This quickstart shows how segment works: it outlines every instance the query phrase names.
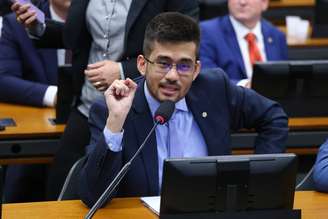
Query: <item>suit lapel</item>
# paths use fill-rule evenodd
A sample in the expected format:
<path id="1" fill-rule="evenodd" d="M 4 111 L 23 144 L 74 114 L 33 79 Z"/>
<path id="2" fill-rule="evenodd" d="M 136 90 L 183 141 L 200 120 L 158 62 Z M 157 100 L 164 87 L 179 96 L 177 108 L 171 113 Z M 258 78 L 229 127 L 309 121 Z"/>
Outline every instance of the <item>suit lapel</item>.
<path id="1" fill-rule="evenodd" d="M 151 129 L 154 123 L 151 114 L 148 104 L 145 97 L 144 90 L 144 80 L 139 86 L 134 98 L 133 107 L 134 113 L 133 124 L 136 131 L 138 142 L 137 141 L 138 147 L 142 143 Z M 157 149 L 156 136 L 155 131 L 149 139 L 142 151 L 141 155 L 144 165 L 145 171 L 147 175 L 150 193 L 154 194 L 158 194 L 159 190 L 158 185 L 159 185 L 158 176 L 158 164 Z"/>
<path id="2" fill-rule="evenodd" d="M 228 48 L 231 48 L 232 54 L 233 52 L 233 57 L 237 58 L 238 66 L 240 70 L 241 73 L 243 74 L 241 78 L 247 78 L 246 71 L 242 56 L 239 46 L 235 31 L 234 31 L 233 27 L 229 18 L 229 16 L 225 16 L 222 21 L 223 25 L 224 35 L 229 45 Z"/>
<path id="3" fill-rule="evenodd" d="M 218 132 L 220 132 L 220 127 L 218 127 L 218 124 L 222 124 L 218 121 L 220 116 L 216 116 L 221 112 L 214 112 L 213 105 L 210 101 L 204 89 L 198 89 L 192 86 L 186 97 L 187 104 L 191 111 L 200 129 L 206 143 L 208 151 L 208 155 L 216 155 L 220 154 L 220 149 L 216 142 L 219 142 L 215 139 L 218 139 Z"/>
<path id="4" fill-rule="evenodd" d="M 273 36 L 272 36 L 271 32 L 266 24 L 264 20 L 262 20 L 261 25 L 262 32 L 263 36 L 263 40 L 265 48 L 265 52 L 266 54 L 267 60 L 275 60 L 276 58 L 276 54 L 275 52 L 277 47 L 276 47 Z"/>
<path id="5" fill-rule="evenodd" d="M 126 40 L 130 30 L 132 26 L 136 20 L 141 11 L 144 7 L 148 0 L 132 0 L 132 2 L 129 11 L 127 19 L 125 34 L 125 40 Z M 134 10 L 131 10 L 132 9 Z"/>

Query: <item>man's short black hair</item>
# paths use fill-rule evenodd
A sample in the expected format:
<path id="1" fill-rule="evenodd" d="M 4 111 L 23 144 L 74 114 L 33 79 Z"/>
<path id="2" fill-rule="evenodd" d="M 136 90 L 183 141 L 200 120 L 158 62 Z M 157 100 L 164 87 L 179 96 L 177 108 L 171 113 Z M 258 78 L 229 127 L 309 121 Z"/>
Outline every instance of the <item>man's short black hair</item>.
<path id="1" fill-rule="evenodd" d="M 199 44 L 200 38 L 200 32 L 198 24 L 194 19 L 186 15 L 176 12 L 166 12 L 158 15 L 151 20 L 146 27 L 143 48 L 144 55 L 149 56 L 152 51 L 155 42 L 162 43 L 171 43 L 194 42 L 196 45 L 196 56 L 198 57 Z"/>

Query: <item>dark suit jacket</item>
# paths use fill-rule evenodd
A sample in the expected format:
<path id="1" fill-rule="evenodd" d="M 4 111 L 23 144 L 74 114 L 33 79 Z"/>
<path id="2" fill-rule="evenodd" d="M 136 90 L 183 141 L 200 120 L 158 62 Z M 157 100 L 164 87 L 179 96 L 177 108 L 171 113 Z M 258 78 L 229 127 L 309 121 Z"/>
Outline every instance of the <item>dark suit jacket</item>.
<path id="1" fill-rule="evenodd" d="M 57 84 L 57 51 L 53 49 L 36 49 L 32 41 L 28 36 L 25 29 L 21 24 L 17 23 L 14 13 L 9 15 L 4 17 L 3 24 L 2 35 L 0 39 L 0 101 L 7 102 L 11 102 L 39 106 L 43 106 L 43 98 L 48 86 Z M 41 5 L 41 9 L 49 16 L 50 15 L 48 2 Z"/>
<path id="2" fill-rule="evenodd" d="M 201 36 L 200 57 L 202 64 L 202 68 L 213 68 L 220 67 L 226 72 L 230 79 L 236 83 L 242 79 L 246 79 L 247 76 L 241 52 L 237 39 L 237 37 L 228 15 L 216 18 L 210 20 L 201 22 L 200 26 L 201 30 Z M 266 55 L 268 61 L 281 60 L 287 60 L 287 46 L 286 39 L 283 33 L 266 21 L 263 18 L 261 22 L 262 26 L 262 31 Z"/>
<path id="3" fill-rule="evenodd" d="M 193 83 L 186 97 L 186 101 L 204 137 L 209 155 L 225 155 L 231 153 L 230 142 L 230 136 L 231 130 L 238 130 L 242 128 L 254 128 L 259 134 L 255 142 L 256 153 L 274 153 L 283 152 L 285 148 L 284 144 L 287 137 L 288 128 L 286 115 L 278 104 L 259 95 L 252 90 L 233 85 L 221 69 L 213 69 L 207 71 L 203 71 Z M 90 114 L 91 148 L 86 162 L 81 170 L 79 188 L 80 197 L 88 206 L 92 206 L 125 162 L 132 157 L 154 124 L 143 90 L 143 81 L 138 88 L 130 111 L 124 125 L 123 148 L 122 152 L 111 152 L 106 144 L 102 133 L 108 114 L 105 102 L 93 104 Z M 158 181 L 158 167 L 156 137 L 154 132 L 142 152 L 136 159 L 131 168 L 121 183 L 118 192 L 117 196 L 146 196 L 159 194 Z M 202 117 L 202 112 L 207 112 L 207 118 Z"/>
<path id="4" fill-rule="evenodd" d="M 74 82 L 74 88 L 75 92 L 79 97 L 84 80 L 84 71 L 88 63 L 89 53 L 91 45 L 92 39 L 86 25 L 86 18 L 85 14 L 89 1 L 90 0 L 72 0 L 65 26 L 48 20 L 46 31 L 42 38 L 37 42 L 39 46 L 43 46 L 60 47 L 65 46 L 73 51 L 73 62 Z M 148 22 L 159 13 L 167 11 L 178 11 L 198 19 L 198 2 L 194 0 L 132 0 L 127 19 L 125 37 L 124 51 L 120 60 L 126 77 L 133 78 L 139 76 L 136 66 L 136 57 L 140 54 L 142 54 L 142 48 L 145 29 Z"/>

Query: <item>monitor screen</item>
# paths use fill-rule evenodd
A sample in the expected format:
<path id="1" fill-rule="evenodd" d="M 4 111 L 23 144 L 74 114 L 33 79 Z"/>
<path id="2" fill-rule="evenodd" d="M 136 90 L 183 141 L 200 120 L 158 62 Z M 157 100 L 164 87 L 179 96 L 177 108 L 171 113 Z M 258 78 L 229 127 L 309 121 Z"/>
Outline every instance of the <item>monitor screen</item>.
<path id="1" fill-rule="evenodd" d="M 316 0 L 315 3 L 314 13 L 313 30 L 313 37 L 328 37 L 328 12 L 327 14 L 328 8 L 328 0 Z"/>
<path id="2" fill-rule="evenodd" d="M 161 199 L 160 214 L 168 214 L 191 213 L 250 211 L 256 210 L 273 209 L 292 209 L 293 205 L 295 185 L 295 180 L 297 169 L 297 160 L 295 154 L 269 154 L 265 155 L 244 155 L 218 156 L 197 158 L 169 159 L 164 161 L 163 180 L 161 194 Z"/>
<path id="3" fill-rule="evenodd" d="M 276 61 L 261 63 L 256 63 L 254 66 L 252 81 L 252 89 L 253 89 L 264 96 L 276 101 L 281 104 L 288 116 L 293 117 L 320 116 L 328 116 L 328 60 L 322 60 L 320 61 Z"/>

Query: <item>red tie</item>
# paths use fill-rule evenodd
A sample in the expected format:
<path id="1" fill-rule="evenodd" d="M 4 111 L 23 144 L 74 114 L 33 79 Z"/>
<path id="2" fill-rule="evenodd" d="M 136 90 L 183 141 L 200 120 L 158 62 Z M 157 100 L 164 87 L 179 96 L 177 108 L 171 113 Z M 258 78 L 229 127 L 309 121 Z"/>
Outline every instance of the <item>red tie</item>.
<path id="1" fill-rule="evenodd" d="M 254 64 L 254 63 L 258 61 L 262 61 L 262 58 L 258 47 L 256 43 L 256 38 L 255 34 L 251 33 L 248 33 L 245 37 L 245 38 L 248 43 L 249 54 L 250 60 L 250 62 L 253 66 Z"/>

